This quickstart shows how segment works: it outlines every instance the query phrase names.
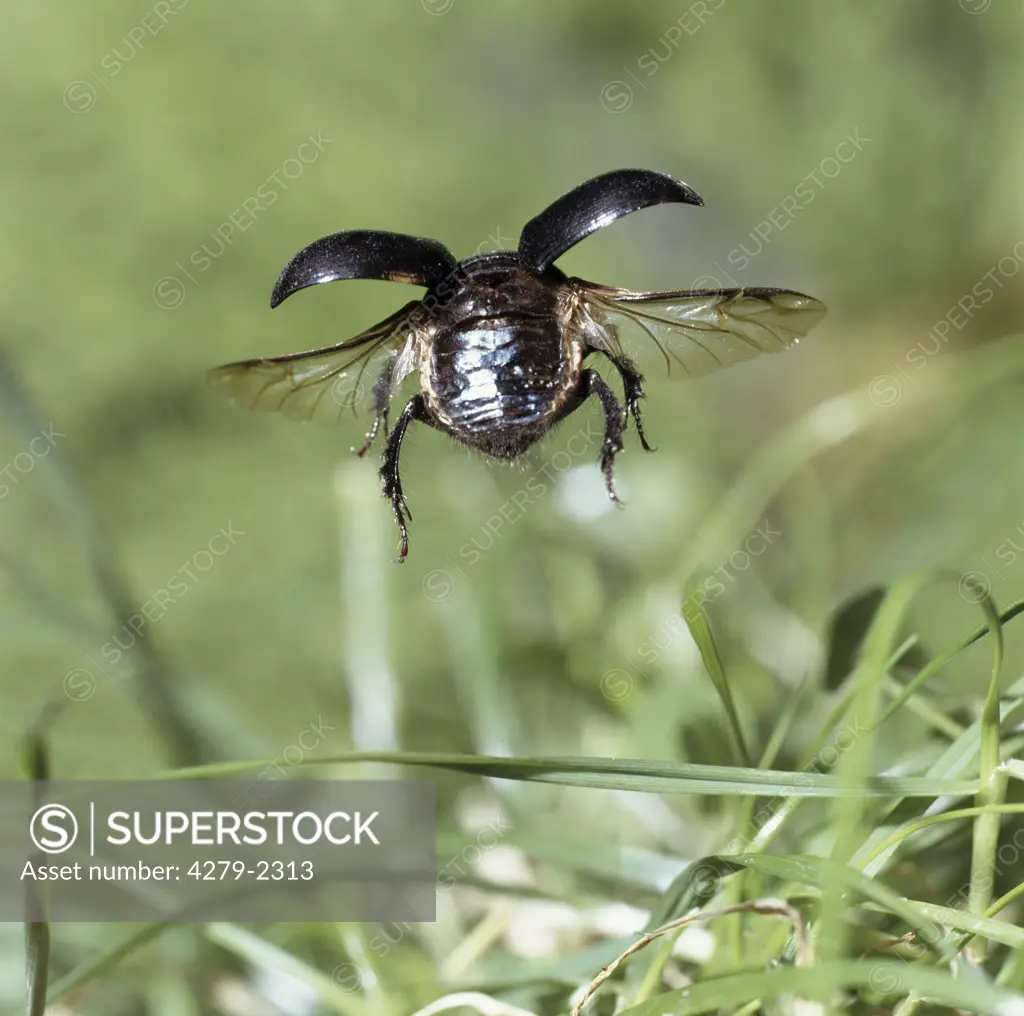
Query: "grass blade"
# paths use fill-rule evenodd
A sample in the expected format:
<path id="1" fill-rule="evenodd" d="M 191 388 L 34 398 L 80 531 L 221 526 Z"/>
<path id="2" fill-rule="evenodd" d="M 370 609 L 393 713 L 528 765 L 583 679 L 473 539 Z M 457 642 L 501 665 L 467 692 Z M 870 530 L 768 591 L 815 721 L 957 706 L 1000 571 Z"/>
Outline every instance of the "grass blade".
<path id="1" fill-rule="evenodd" d="M 830 775 L 677 762 L 590 757 L 501 757 L 438 753 L 402 752 L 355 752 L 346 754 L 303 759 L 293 768 L 333 766 L 364 762 L 387 762 L 400 765 L 441 769 L 500 779 L 539 782 L 580 787 L 624 790 L 663 794 L 729 795 L 740 796 L 751 794 L 822 798 L 907 796 L 912 797 L 964 796 L 977 793 L 978 781 L 882 776 L 869 779 L 855 788 Z M 227 777 L 263 770 L 270 764 L 264 759 L 219 763 L 165 771 L 153 779 L 203 779 Z"/>
<path id="2" fill-rule="evenodd" d="M 970 636 L 960 641 L 932 660 L 917 673 L 904 687 L 900 695 L 894 699 L 884 711 L 878 721 L 879 725 L 884 722 L 910 699 L 918 689 L 973 644 L 981 640 L 993 630 L 1001 631 L 1001 627 L 1007 624 L 1024 611 L 1024 600 L 1014 603 L 1000 614 L 996 614 L 999 623 L 994 626 L 989 623 L 979 626 Z"/>
<path id="3" fill-rule="evenodd" d="M 26 958 L 27 1016 L 45 1016 L 50 957 L 50 925 L 44 920 L 29 921 L 25 925 Z M 36 808 L 43 802 L 46 785 L 50 777 L 50 761 L 44 734 L 55 712 L 55 708 L 47 708 L 43 712 L 25 738 L 22 747 L 22 762 L 28 779 L 34 782 L 34 797 Z M 45 899 L 33 878 L 24 882 L 24 901 L 26 918 L 36 912 L 46 913 Z M 34 865 L 45 864 L 42 852 L 36 851 L 30 857 Z"/>
<path id="4" fill-rule="evenodd" d="M 825 890 L 831 887 L 842 888 L 845 897 L 852 891 L 898 917 L 919 933 L 921 938 L 947 960 L 952 957 L 952 948 L 947 936 L 914 904 L 897 894 L 880 882 L 867 878 L 861 873 L 842 864 L 823 858 L 796 855 L 784 857 L 760 854 L 748 854 L 726 859 L 785 881 L 809 885 Z"/>
<path id="5" fill-rule="evenodd" d="M 975 803 L 981 808 L 1002 803 L 1006 790 L 1008 775 L 1000 770 L 1000 702 L 999 681 L 1002 667 L 1004 644 L 1000 615 L 986 588 L 980 587 L 980 604 L 985 611 L 994 640 L 992 672 L 980 718 L 980 751 L 979 792 Z M 994 872 L 1001 820 L 999 813 L 985 810 L 975 818 L 972 843 L 971 884 L 968 905 L 970 913 L 983 917 L 992 899 Z M 979 961 L 984 957 L 985 939 L 976 939 L 972 950 Z"/>
<path id="6" fill-rule="evenodd" d="M 1004 1016 L 1024 1006 L 1024 997 L 992 986 L 981 980 L 957 980 L 945 972 L 905 963 L 877 961 L 833 961 L 806 968 L 778 967 L 770 970 L 730 975 L 661 994 L 620 1012 L 617 1016 L 683 1016 L 745 1005 L 755 998 L 766 999 L 789 995 L 825 1003 L 843 989 L 866 988 L 876 995 L 888 998 L 912 992 L 941 1004 L 989 1016 Z"/>
<path id="7" fill-rule="evenodd" d="M 751 767 L 752 761 L 744 737 L 729 683 L 703 605 L 702 586 L 695 575 L 687 584 L 682 610 L 683 616 L 691 635 L 699 650 L 705 668 L 722 702 L 740 760 L 744 766 Z"/>

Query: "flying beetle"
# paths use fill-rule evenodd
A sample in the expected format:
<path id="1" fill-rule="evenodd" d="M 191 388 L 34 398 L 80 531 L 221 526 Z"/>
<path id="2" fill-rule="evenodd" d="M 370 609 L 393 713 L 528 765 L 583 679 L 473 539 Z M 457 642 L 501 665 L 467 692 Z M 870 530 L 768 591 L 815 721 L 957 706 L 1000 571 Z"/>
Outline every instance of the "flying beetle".
<path id="1" fill-rule="evenodd" d="M 336 420 L 368 402 L 369 430 L 356 454 L 363 456 L 383 428 L 385 441 L 379 474 L 400 531 L 400 562 L 408 554 L 408 511 L 399 472 L 400 448 L 410 423 L 426 423 L 471 448 L 498 459 L 515 459 L 593 396 L 599 401 L 605 420 L 600 462 L 609 498 L 617 502 L 612 471 L 631 417 L 643 449 L 651 451 L 640 413 L 644 379 L 620 341 L 620 326 L 630 326 L 655 344 L 667 366 L 690 378 L 795 344 L 826 316 L 824 304 L 799 292 L 775 288 L 732 288 L 643 292 L 606 286 L 565 275 L 554 262 L 591 233 L 634 211 L 665 203 L 704 204 L 693 188 L 668 175 L 644 169 L 622 169 L 599 175 L 564 194 L 523 227 L 517 249 L 478 254 L 459 261 L 438 241 L 377 230 L 350 230 L 326 235 L 303 248 L 284 267 L 270 297 L 272 309 L 303 288 L 342 279 L 384 279 L 424 287 L 427 293 L 356 336 L 326 348 L 229 364 L 210 371 L 209 380 L 238 406 L 255 411 L 280 411 L 299 419 Z M 612 363 L 622 383 L 623 401 L 586 360 L 599 354 Z M 392 401 L 406 377 L 417 372 L 419 391 L 408 399 L 389 430 Z"/>

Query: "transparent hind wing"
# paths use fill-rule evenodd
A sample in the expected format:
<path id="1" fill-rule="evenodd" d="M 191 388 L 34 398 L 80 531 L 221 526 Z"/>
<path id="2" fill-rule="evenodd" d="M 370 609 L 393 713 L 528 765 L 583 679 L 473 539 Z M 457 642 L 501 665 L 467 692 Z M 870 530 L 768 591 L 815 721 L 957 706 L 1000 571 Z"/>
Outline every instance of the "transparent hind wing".
<path id="1" fill-rule="evenodd" d="M 208 372 L 209 385 L 223 393 L 234 406 L 256 412 L 280 412 L 294 419 L 337 424 L 348 416 L 372 416 L 385 408 L 405 376 L 416 368 L 417 345 L 413 311 L 421 305 L 413 300 L 396 313 L 356 336 L 334 346 L 270 358 L 260 358 L 228 364 Z"/>
<path id="2" fill-rule="evenodd" d="M 622 326 L 648 337 L 658 349 L 670 375 L 675 372 L 687 377 L 698 377 L 766 353 L 780 352 L 796 344 L 827 315 L 826 308 L 820 301 L 795 291 L 769 288 L 743 288 L 657 292 L 640 292 L 604 287 L 575 278 L 568 280 L 578 293 L 580 312 L 585 316 L 588 341 L 614 356 L 625 355 L 619 336 Z"/>

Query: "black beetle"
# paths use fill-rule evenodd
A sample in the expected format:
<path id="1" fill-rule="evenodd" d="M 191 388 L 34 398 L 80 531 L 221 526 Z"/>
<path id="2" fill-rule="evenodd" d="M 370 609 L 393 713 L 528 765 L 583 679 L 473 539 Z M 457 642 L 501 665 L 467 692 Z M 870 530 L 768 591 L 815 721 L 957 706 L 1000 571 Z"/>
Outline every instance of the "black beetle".
<path id="1" fill-rule="evenodd" d="M 355 337 L 323 349 L 231 364 L 210 371 L 210 381 L 238 404 L 256 411 L 281 411 L 301 419 L 336 418 L 361 400 L 363 376 L 372 378 L 372 424 L 358 455 L 366 453 L 382 424 L 387 438 L 379 474 L 401 532 L 400 561 L 408 554 L 407 511 L 399 475 L 399 453 L 406 429 L 413 420 L 429 424 L 469 447 L 503 460 L 516 458 L 592 395 L 600 399 L 605 421 L 600 461 L 609 496 L 616 502 L 612 468 L 631 415 L 643 448 L 650 451 L 640 416 L 643 378 L 620 344 L 617 324 L 632 321 L 655 342 L 670 370 L 674 360 L 689 377 L 792 346 L 826 315 L 825 306 L 811 297 L 781 288 L 744 288 L 641 292 L 603 286 L 563 274 L 553 262 L 592 232 L 631 212 L 660 203 L 704 204 L 696 191 L 673 177 L 647 170 L 623 169 L 597 176 L 565 194 L 523 227 L 517 249 L 478 254 L 459 262 L 437 241 L 388 232 L 356 229 L 327 235 L 303 248 L 284 268 L 271 295 L 272 308 L 307 286 L 342 279 L 380 279 L 427 287 L 427 294 Z M 404 377 L 419 372 L 419 392 L 411 397 L 388 434 L 388 408 Z M 624 407 L 597 371 L 583 364 L 595 352 L 608 357 L 623 381 Z"/>

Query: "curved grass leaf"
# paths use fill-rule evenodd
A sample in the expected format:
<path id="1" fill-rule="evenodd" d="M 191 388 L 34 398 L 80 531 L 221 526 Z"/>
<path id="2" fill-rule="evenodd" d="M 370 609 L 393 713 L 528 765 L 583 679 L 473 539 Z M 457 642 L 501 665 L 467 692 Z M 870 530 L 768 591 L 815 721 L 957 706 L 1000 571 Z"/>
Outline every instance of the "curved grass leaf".
<path id="1" fill-rule="evenodd" d="M 920 938 L 948 960 L 953 956 L 953 944 L 947 935 L 929 919 L 922 908 L 900 896 L 884 885 L 847 866 L 827 859 L 802 855 L 778 856 L 759 854 L 748 854 L 726 859 L 773 877 L 822 889 L 832 887 L 843 890 L 844 904 L 849 904 L 848 894 L 851 890 L 860 896 L 875 903 L 882 909 L 898 917 L 919 933 Z"/>
<path id="2" fill-rule="evenodd" d="M 370 751 L 304 759 L 294 767 L 324 767 L 363 762 L 380 762 L 461 772 L 486 777 L 583 787 L 666 794 L 724 795 L 742 796 L 751 794 L 791 797 L 912 797 L 965 796 L 977 793 L 978 781 L 886 776 L 873 777 L 863 787 L 851 788 L 835 777 L 819 774 L 663 761 L 584 757 L 502 757 L 439 753 Z M 213 764 L 164 771 L 153 779 L 201 779 L 222 778 L 265 770 L 270 763 L 267 759 Z"/>
<path id="3" fill-rule="evenodd" d="M 829 859 L 803 855 L 781 856 L 749 853 L 736 855 L 708 856 L 693 862 L 674 882 L 652 915 L 649 925 L 655 927 L 666 924 L 709 899 L 717 890 L 717 881 L 745 868 L 788 882 L 822 889 L 832 884 L 845 890 L 844 897 L 851 891 L 874 904 L 875 908 L 899 917 L 910 927 L 920 932 L 922 939 L 947 959 L 952 957 L 953 943 L 936 926 L 931 911 L 941 912 L 943 925 L 967 929 L 968 923 L 977 919 L 960 912 L 903 898 L 883 884 L 865 876 L 860 872 Z M 990 921 L 985 926 L 989 931 L 1000 922 Z M 1004 942 L 1006 935 L 995 935 L 994 940 Z M 1017 934 L 1024 945 L 1024 931 Z"/>
<path id="4" fill-rule="evenodd" d="M 1024 600 L 1017 601 L 998 615 L 998 626 L 988 623 L 980 626 L 966 638 L 961 640 L 937 656 L 921 669 L 904 687 L 901 693 L 889 705 L 877 721 L 879 725 L 884 722 L 907 702 L 925 683 L 967 649 L 994 630 L 998 631 L 1016 617 L 1024 612 Z"/>
<path id="5" fill-rule="evenodd" d="M 906 822 L 864 856 L 862 860 L 856 860 L 857 867 L 865 871 L 875 858 L 914 833 L 932 826 L 965 818 L 974 818 L 983 814 L 995 814 L 999 816 L 1024 812 L 1024 804 L 993 804 L 961 809 L 929 815 Z"/>
<path id="6" fill-rule="evenodd" d="M 980 917 L 967 912 L 918 900 L 914 900 L 913 905 L 920 913 L 943 926 L 985 938 L 1018 950 L 1024 949 L 1024 929 L 990 917 Z M 864 908 L 889 913 L 889 908 L 873 903 L 867 903 Z"/>
<path id="7" fill-rule="evenodd" d="M 746 766 L 751 766 L 751 756 L 747 747 L 727 676 L 712 633 L 708 617 L 703 607 L 702 584 L 699 575 L 695 575 L 688 581 L 682 608 L 682 613 L 691 635 L 698 648 L 705 668 L 722 702 L 740 760 Z"/>
<path id="8" fill-rule="evenodd" d="M 1004 1016 L 1024 1010 L 1024 998 L 979 980 L 957 980 L 947 973 L 917 965 L 888 961 L 834 961 L 806 968 L 780 967 L 771 970 L 731 975 L 661 994 L 619 1012 L 617 1016 L 683 1016 L 744 1005 L 755 999 L 776 998 L 787 995 L 826 1003 L 842 989 L 867 989 L 872 995 L 890 998 L 913 992 L 940 1004 L 990 1016 Z"/>

